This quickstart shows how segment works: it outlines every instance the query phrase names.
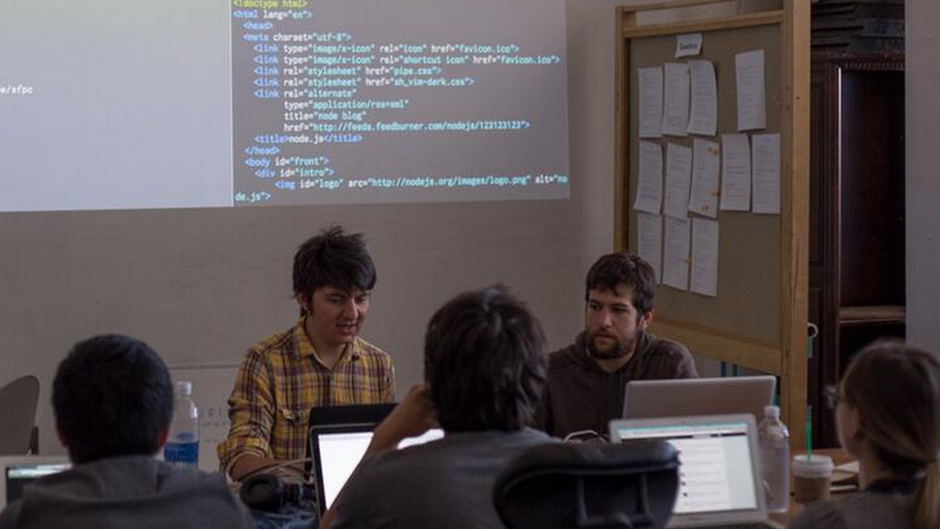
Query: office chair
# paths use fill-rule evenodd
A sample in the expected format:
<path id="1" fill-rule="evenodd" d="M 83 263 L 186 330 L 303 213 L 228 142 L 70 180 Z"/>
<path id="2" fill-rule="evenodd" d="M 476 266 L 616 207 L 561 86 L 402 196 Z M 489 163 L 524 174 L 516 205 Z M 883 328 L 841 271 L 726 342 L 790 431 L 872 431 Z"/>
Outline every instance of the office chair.
<path id="1" fill-rule="evenodd" d="M 0 388 L 0 420 L 3 424 L 0 428 L 0 455 L 17 455 L 30 453 L 32 447 L 35 454 L 34 437 L 34 428 L 40 388 L 38 378 L 34 376 L 23 376 Z"/>
<path id="2" fill-rule="evenodd" d="M 497 479 L 494 489 L 494 502 L 501 519 L 508 529 L 552 528 L 607 529 L 651 529 L 663 527 L 671 515 L 678 487 L 678 461 L 675 449 L 663 441 L 643 441 L 623 444 L 551 444 L 538 446 L 526 451 L 512 461 Z"/>

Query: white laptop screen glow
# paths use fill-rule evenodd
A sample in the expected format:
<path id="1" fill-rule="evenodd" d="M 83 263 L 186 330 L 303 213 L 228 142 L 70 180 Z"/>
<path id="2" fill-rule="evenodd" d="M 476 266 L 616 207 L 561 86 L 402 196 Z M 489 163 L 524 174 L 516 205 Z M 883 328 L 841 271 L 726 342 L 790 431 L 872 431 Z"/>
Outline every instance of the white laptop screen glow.
<path id="1" fill-rule="evenodd" d="M 320 458 L 319 462 L 323 480 L 323 492 L 326 504 L 323 508 L 327 508 L 332 504 L 339 492 L 362 458 L 372 438 L 372 431 L 367 432 L 357 432 L 322 434 L 318 435 L 318 441 Z"/>
<path id="2" fill-rule="evenodd" d="M 72 466 L 68 463 L 31 462 L 25 463 L 13 464 L 5 467 L 5 484 L 6 496 L 3 501 L 8 504 L 21 498 L 24 486 L 39 478 L 66 470 Z"/>
<path id="3" fill-rule="evenodd" d="M 342 488 L 357 466 L 365 453 L 372 439 L 373 431 L 363 432 L 320 433 L 317 438 L 319 453 L 319 461 L 323 484 L 323 492 L 325 503 L 324 509 L 329 508 Z M 442 438 L 444 431 L 437 429 L 432 429 L 421 436 L 402 440 L 398 445 L 399 449 L 409 446 L 423 443 Z"/>
<path id="4" fill-rule="evenodd" d="M 664 439 L 676 448 L 680 464 L 679 473 L 680 483 L 674 510 L 675 514 L 692 514 L 741 510 L 758 510 L 758 503 L 754 488 L 754 470 L 749 447 L 747 422 L 706 424 L 630 427 L 625 427 L 617 429 L 620 439 L 624 441 L 655 438 Z"/>

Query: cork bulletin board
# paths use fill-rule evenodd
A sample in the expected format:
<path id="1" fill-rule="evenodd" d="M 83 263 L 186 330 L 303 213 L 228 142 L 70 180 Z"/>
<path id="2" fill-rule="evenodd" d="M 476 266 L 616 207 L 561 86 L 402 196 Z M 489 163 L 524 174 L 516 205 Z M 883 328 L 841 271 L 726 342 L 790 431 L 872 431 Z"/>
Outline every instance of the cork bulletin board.
<path id="1" fill-rule="evenodd" d="M 780 134 L 780 214 L 761 214 L 750 211 L 717 211 L 719 231 L 717 295 L 709 296 L 660 284 L 652 332 L 685 343 L 694 354 L 779 376 L 784 419 L 795 428 L 793 445 L 802 441 L 806 401 L 806 341 L 808 278 L 809 60 L 809 3 L 782 1 L 777 8 L 716 18 L 686 17 L 675 23 L 637 24 L 638 13 L 681 10 L 724 1 L 688 0 L 660 4 L 618 7 L 617 92 L 615 247 L 637 252 L 637 212 L 634 207 L 639 177 L 639 69 L 692 60 L 710 60 L 714 66 L 717 89 L 717 133 L 713 136 L 689 135 L 642 139 L 660 144 L 665 154 L 667 143 L 691 148 L 695 137 L 721 144 L 721 134 L 737 133 L 736 55 L 763 49 L 766 126 L 749 134 Z M 691 57 L 676 58 L 678 35 L 701 34 L 701 53 Z"/>

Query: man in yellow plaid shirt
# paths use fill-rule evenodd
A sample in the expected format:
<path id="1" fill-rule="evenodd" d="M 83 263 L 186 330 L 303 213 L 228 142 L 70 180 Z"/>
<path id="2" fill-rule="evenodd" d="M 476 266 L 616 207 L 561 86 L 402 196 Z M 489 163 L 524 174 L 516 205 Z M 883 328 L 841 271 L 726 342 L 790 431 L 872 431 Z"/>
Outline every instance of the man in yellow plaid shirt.
<path id="1" fill-rule="evenodd" d="M 229 402 L 231 426 L 228 438 L 217 446 L 221 468 L 236 480 L 256 470 L 276 463 L 305 458 L 308 434 L 307 427 L 310 410 L 314 407 L 359 404 L 394 403 L 394 373 L 390 355 L 358 337 L 369 309 L 371 292 L 376 282 L 376 271 L 360 234 L 345 234 L 340 227 L 331 227 L 301 245 L 294 257 L 293 290 L 301 312 L 298 322 L 286 331 L 272 335 L 251 347 L 242 361 Z"/>

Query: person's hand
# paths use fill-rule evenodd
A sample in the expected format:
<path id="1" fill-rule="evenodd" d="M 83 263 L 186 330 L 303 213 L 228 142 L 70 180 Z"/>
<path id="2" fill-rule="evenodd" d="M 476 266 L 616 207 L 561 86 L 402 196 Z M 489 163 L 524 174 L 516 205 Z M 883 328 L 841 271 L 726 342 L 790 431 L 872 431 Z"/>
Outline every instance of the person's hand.
<path id="1" fill-rule="evenodd" d="M 397 448 L 398 443 L 405 438 L 418 436 L 437 426 L 435 413 L 429 397 L 429 391 L 426 384 L 419 384 L 412 387 L 407 395 L 375 429 L 371 442 L 360 464 L 361 466 L 368 457 L 383 451 Z M 321 519 L 319 529 L 329 529 L 335 518 L 337 505 L 343 496 L 342 490 L 340 494 Z"/>
<path id="2" fill-rule="evenodd" d="M 429 395 L 429 389 L 426 384 L 420 384 L 412 387 L 407 395 L 393 410 L 386 419 L 376 427 L 372 442 L 369 448 L 369 453 L 395 448 L 402 439 L 418 436 L 437 426 L 435 413 Z"/>

